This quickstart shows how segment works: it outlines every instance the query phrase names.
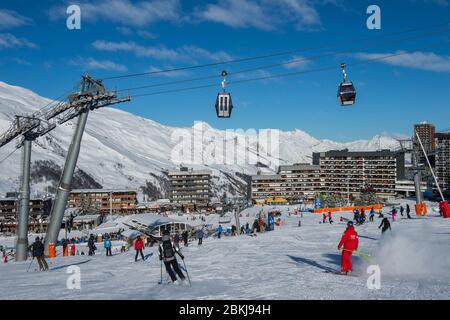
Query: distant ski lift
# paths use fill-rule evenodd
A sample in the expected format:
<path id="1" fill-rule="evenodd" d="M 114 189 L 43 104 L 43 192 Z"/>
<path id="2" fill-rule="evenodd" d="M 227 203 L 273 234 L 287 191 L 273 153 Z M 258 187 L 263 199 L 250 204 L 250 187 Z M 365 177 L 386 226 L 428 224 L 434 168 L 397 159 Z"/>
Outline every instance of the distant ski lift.
<path id="1" fill-rule="evenodd" d="M 352 105 L 355 103 L 356 95 L 356 91 L 354 86 L 352 82 L 351 81 L 347 81 L 347 75 L 345 69 L 347 64 L 343 63 L 341 65 L 343 76 L 343 82 L 340 83 L 337 96 L 338 98 L 339 103 L 343 106 L 347 106 Z"/>
<path id="2" fill-rule="evenodd" d="M 218 93 L 215 106 L 218 119 L 219 118 L 230 118 L 233 107 L 232 101 L 231 94 L 226 92 L 226 76 L 229 74 L 224 70 L 221 75 L 222 75 L 223 79 L 221 83 L 222 88 L 223 92 Z"/>

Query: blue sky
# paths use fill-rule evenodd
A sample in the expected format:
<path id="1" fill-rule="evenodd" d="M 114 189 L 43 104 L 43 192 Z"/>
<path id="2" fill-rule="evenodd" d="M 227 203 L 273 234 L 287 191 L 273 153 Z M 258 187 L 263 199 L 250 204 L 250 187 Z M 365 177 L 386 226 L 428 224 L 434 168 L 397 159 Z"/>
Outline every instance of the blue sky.
<path id="1" fill-rule="evenodd" d="M 216 87 L 169 94 L 135 98 L 131 103 L 120 105 L 121 109 L 173 126 L 192 126 L 194 121 L 205 121 L 218 128 L 278 128 L 284 130 L 302 129 L 316 137 L 344 141 L 369 138 L 380 133 L 395 135 L 411 134 L 412 124 L 424 120 L 434 123 L 438 130 L 450 130 L 450 32 L 441 26 L 450 21 L 450 0 L 363 1 L 337 0 L 227 0 L 201 1 L 163 0 L 136 1 L 124 0 L 70 1 L 33 1 L 17 0 L 0 3 L 0 81 L 28 88 L 46 97 L 55 98 L 73 87 L 83 73 L 88 72 L 98 78 L 170 68 L 203 64 L 305 48 L 320 48 L 262 60 L 158 75 L 104 81 L 108 87 L 119 89 L 218 74 L 223 68 L 230 72 L 303 58 L 301 62 L 229 77 L 229 90 L 233 96 L 235 108 L 231 119 L 217 119 L 214 110 L 215 96 L 220 89 L 220 78 L 130 92 L 136 94 L 217 83 Z M 357 104 L 347 108 L 339 107 L 336 98 L 337 86 L 341 79 L 339 65 L 343 60 L 349 64 L 347 71 L 358 91 Z M 233 81 L 263 76 L 299 71 L 315 70 L 336 65 L 336 70 L 306 73 L 302 75 L 232 85 Z M 81 7 L 81 30 L 68 30 L 66 26 L 66 9 L 72 3 Z M 371 3 L 381 7 L 381 30 L 368 30 L 366 9 Z M 351 66 L 355 62 L 403 51 L 402 55 L 375 62 Z M 422 27 L 416 32 L 388 36 L 394 32 Z M 325 54 L 329 56 L 320 59 L 315 57 Z"/>

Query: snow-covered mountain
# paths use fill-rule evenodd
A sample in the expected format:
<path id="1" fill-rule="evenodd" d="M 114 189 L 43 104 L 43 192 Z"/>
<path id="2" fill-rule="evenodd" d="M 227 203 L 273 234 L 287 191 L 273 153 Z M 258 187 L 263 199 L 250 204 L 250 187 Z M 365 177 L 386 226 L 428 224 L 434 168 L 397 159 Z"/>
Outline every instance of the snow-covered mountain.
<path id="1" fill-rule="evenodd" d="M 181 128 L 171 127 L 113 108 L 104 108 L 90 113 L 84 137 L 73 187 L 94 187 L 139 189 L 144 186 L 149 193 L 166 195 L 168 185 L 166 170 L 176 170 L 182 165 L 197 169 L 207 168 L 213 171 L 214 192 L 220 197 L 225 191 L 229 195 L 245 192 L 247 175 L 255 174 L 259 171 L 273 172 L 278 164 L 287 164 L 311 162 L 312 152 L 340 149 L 359 150 L 395 149 L 399 146 L 395 139 L 385 136 L 376 136 L 369 140 L 362 140 L 346 143 L 340 143 L 329 140 L 319 140 L 300 130 L 285 132 L 266 129 L 259 131 L 260 137 L 275 132 L 279 137 L 279 150 L 273 150 L 259 140 L 253 139 L 251 135 L 232 133 L 212 128 L 207 123 L 196 123 L 192 128 Z M 57 185 L 66 152 L 71 140 L 76 120 L 61 125 L 45 136 L 38 139 L 33 145 L 32 192 L 42 191 L 47 186 L 53 187 Z M 29 114 L 52 102 L 26 89 L 0 82 L 0 134 L 8 129 L 15 114 Z M 0 164 L 0 193 L 18 189 L 20 169 L 21 152 L 17 151 Z M 15 148 L 16 143 L 12 142 L 0 149 L 0 161 L 10 154 Z M 218 161 L 223 158 L 232 159 L 231 163 Z M 235 156 L 230 156 L 230 145 L 235 151 Z M 181 152 L 192 147 L 191 153 Z"/>

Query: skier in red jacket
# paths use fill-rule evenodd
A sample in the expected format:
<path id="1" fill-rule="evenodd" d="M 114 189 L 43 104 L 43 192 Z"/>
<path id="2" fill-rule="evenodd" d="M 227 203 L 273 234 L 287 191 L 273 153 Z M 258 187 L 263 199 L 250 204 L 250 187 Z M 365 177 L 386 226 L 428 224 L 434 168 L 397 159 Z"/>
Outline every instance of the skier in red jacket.
<path id="1" fill-rule="evenodd" d="M 136 253 L 135 258 L 135 262 L 137 261 L 139 253 L 141 255 L 143 262 L 145 259 L 145 258 L 143 254 L 143 250 L 145 245 L 144 244 L 143 239 L 142 241 L 141 237 L 138 237 L 135 242 L 134 245 L 134 246 Z"/>
<path id="2" fill-rule="evenodd" d="M 338 251 L 343 247 L 341 259 L 341 269 L 342 273 L 348 274 L 348 273 L 352 272 L 352 265 L 351 258 L 353 251 L 357 250 L 359 241 L 358 239 L 358 235 L 354 228 L 352 220 L 347 223 L 347 228 L 342 237 L 340 242 L 338 246 Z"/>

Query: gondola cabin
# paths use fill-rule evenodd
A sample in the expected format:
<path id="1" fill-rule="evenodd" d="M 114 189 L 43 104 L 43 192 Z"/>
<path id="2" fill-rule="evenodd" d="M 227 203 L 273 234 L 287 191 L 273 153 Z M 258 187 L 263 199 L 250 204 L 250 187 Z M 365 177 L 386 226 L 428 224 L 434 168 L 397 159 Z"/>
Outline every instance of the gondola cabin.
<path id="1" fill-rule="evenodd" d="M 232 101 L 231 94 L 226 92 L 220 92 L 222 93 L 218 93 L 215 106 L 216 108 L 217 117 L 222 118 L 230 118 L 233 107 Z"/>
<path id="2" fill-rule="evenodd" d="M 355 103 L 356 95 L 356 91 L 354 86 L 352 82 L 341 82 L 340 86 L 339 84 L 338 95 L 337 93 L 338 100 L 342 107 L 343 106 L 347 106 L 352 105 Z"/>

